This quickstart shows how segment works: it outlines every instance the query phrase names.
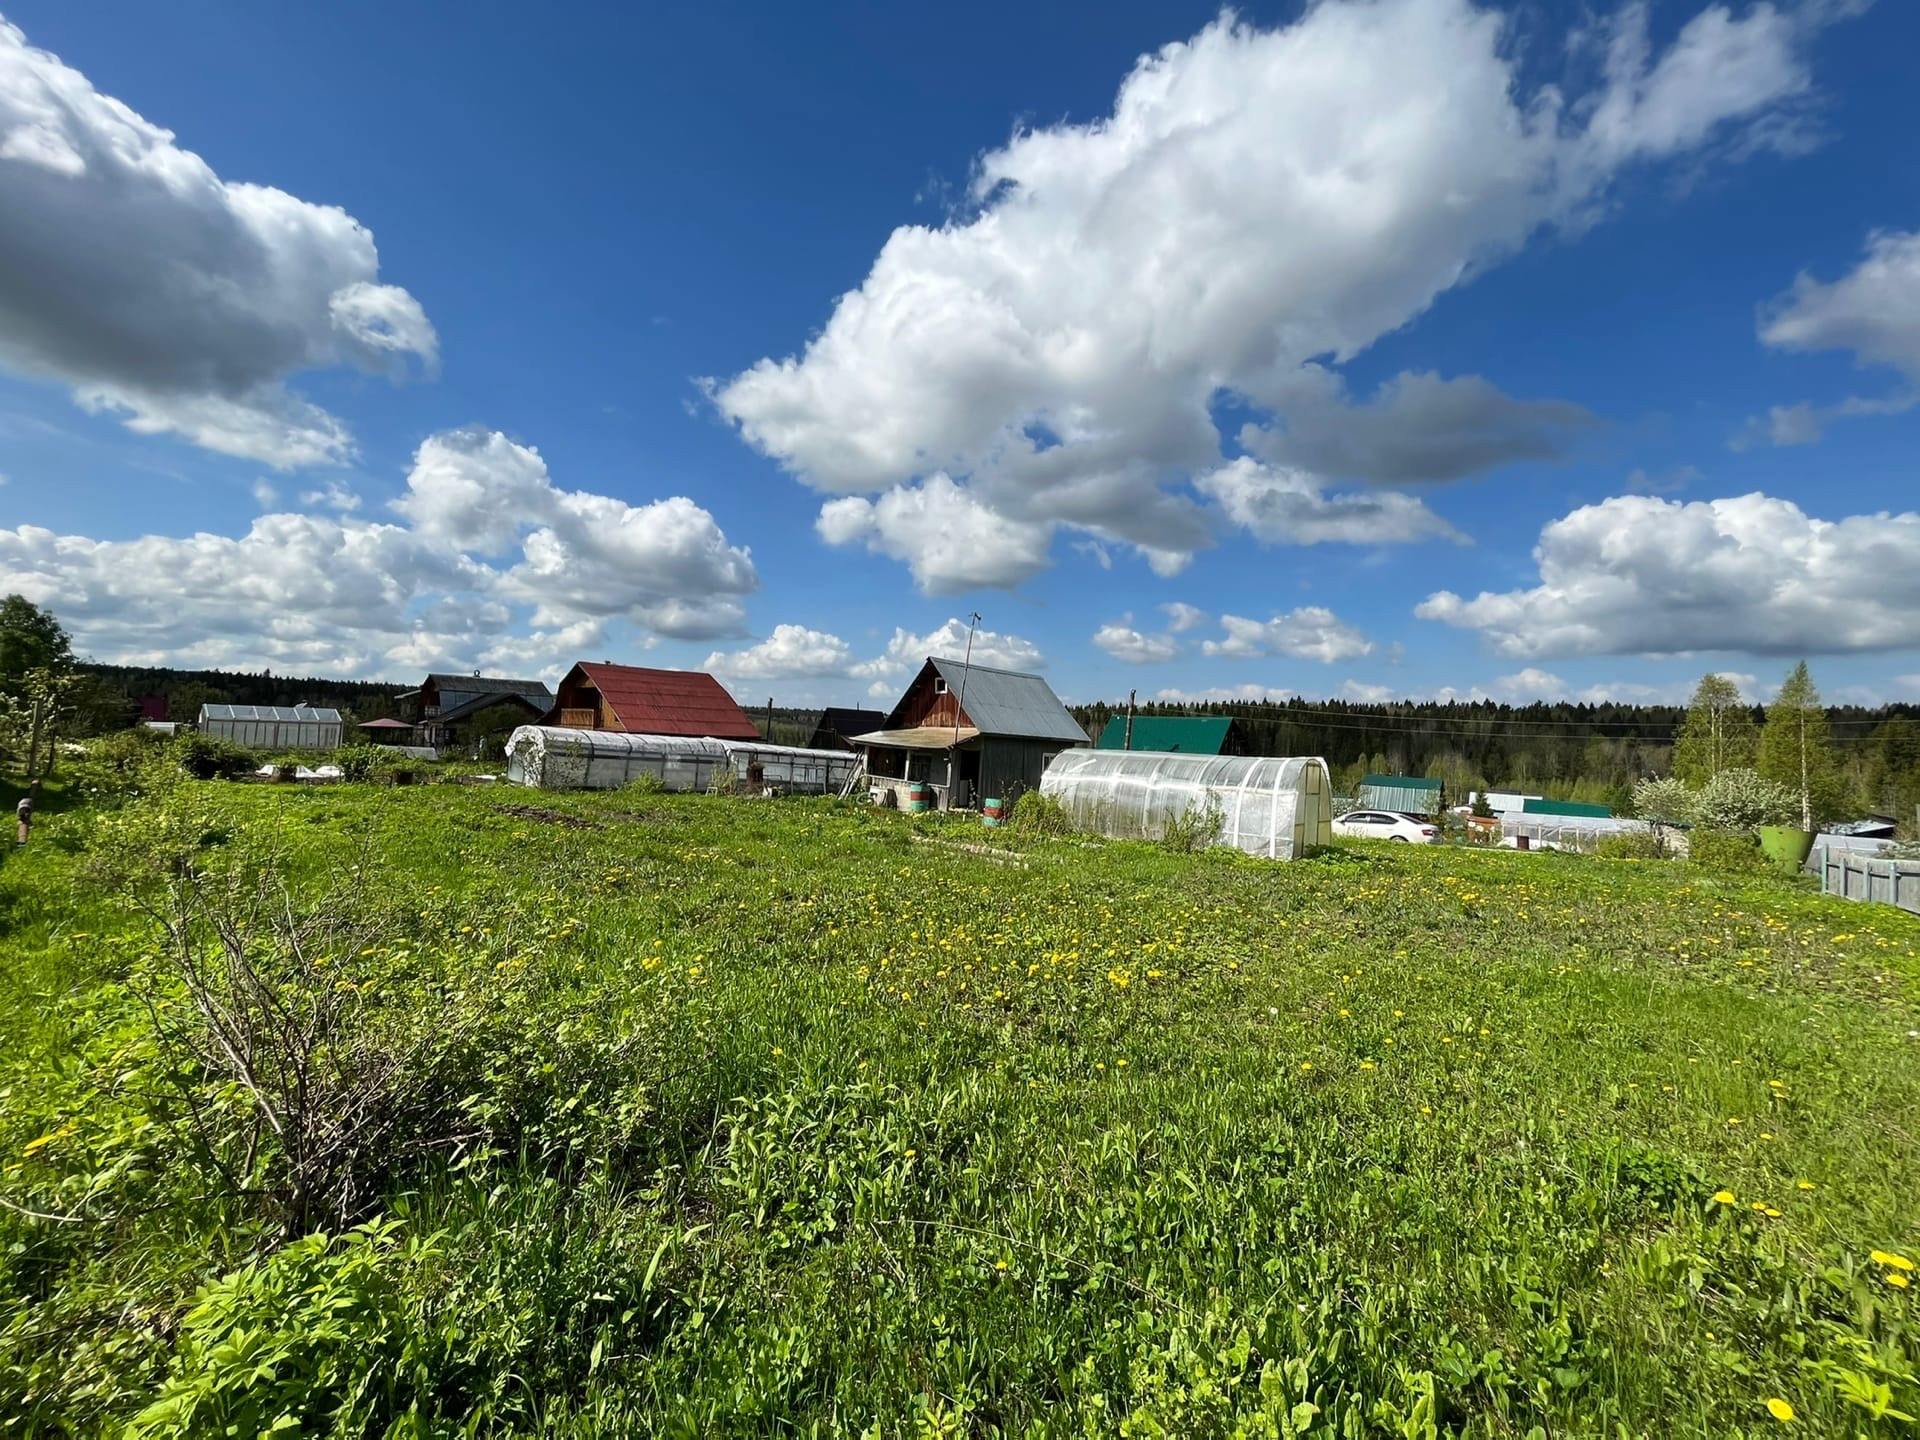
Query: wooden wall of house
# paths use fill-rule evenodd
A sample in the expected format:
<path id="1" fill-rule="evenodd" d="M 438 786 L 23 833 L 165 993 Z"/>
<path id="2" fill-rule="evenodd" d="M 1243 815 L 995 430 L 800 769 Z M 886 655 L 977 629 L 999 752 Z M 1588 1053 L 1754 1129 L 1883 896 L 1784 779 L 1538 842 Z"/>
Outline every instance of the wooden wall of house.
<path id="1" fill-rule="evenodd" d="M 1024 791 L 1037 790 L 1048 761 L 1062 750 L 1072 748 L 1067 742 L 1033 739 L 988 737 L 983 740 L 977 799 L 995 798 L 1008 801 Z"/>
<path id="2" fill-rule="evenodd" d="M 584 675 L 569 673 L 556 688 L 556 708 L 560 710 L 593 710 L 594 718 L 591 728 L 609 730 L 622 729 L 616 716 L 609 712 L 599 691 Z"/>
<path id="3" fill-rule="evenodd" d="M 924 726 L 953 726 L 960 714 L 957 695 L 950 690 L 943 693 L 935 693 L 936 674 L 929 666 L 911 685 L 899 708 L 899 717 L 895 727 L 903 729 Z"/>

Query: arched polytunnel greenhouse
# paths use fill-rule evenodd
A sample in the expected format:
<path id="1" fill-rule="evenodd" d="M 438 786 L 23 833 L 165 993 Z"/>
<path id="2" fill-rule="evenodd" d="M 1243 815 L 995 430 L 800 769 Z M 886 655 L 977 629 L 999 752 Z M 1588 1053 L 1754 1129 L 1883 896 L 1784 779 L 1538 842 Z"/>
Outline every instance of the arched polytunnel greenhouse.
<path id="1" fill-rule="evenodd" d="M 705 791 L 717 788 L 753 790 L 770 789 L 793 793 L 838 793 L 859 765 L 859 755 L 847 751 L 806 749 L 695 737 L 670 736 L 550 726 L 523 726 L 515 730 L 506 744 L 508 778 L 513 782 L 546 789 L 615 789 L 647 776 L 669 791 Z"/>
<path id="2" fill-rule="evenodd" d="M 1041 793 L 1057 800 L 1078 827 L 1117 838 L 1161 839 L 1176 825 L 1202 825 L 1214 842 L 1267 858 L 1291 859 L 1332 840 L 1331 782 L 1324 760 L 1305 757 L 1230 757 L 1142 751 L 1068 750 L 1053 758 L 1042 778 Z"/>

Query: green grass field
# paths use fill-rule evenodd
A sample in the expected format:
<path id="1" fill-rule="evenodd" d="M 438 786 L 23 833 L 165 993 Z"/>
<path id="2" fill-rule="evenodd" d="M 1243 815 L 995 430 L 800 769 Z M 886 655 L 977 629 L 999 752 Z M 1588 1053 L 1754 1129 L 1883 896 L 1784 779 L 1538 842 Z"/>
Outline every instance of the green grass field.
<path id="1" fill-rule="evenodd" d="M 814 802 L 203 784 L 105 816 L 54 815 L 0 876 L 0 1432 L 99 1434 L 828 1434 L 1277 1436 L 1915 1434 L 1920 1347 L 1907 1257 L 1920 1257 L 1920 919 L 1686 866 L 1395 846 L 1345 848 L 1293 864 L 1001 832 Z M 231 972 L 182 966 L 217 950 L 223 923 L 286 1033 L 318 1035 L 287 1081 L 288 1040 L 242 1077 L 218 1052 L 183 975 L 237 1006 Z M 319 1117 L 310 1186 L 261 1115 L 352 1094 L 351 1114 Z M 109 897 L 116 883 L 165 917 L 189 876 L 209 899 L 172 960 L 156 919 Z"/>

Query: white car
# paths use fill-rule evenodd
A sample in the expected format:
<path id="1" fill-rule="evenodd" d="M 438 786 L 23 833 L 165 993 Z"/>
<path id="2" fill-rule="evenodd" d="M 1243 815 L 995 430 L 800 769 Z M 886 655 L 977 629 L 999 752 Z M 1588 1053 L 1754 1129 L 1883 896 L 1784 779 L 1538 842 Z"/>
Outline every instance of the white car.
<path id="1" fill-rule="evenodd" d="M 1334 834 L 1348 838 L 1388 840 L 1412 843 L 1433 843 L 1437 836 L 1437 828 L 1431 821 L 1397 812 L 1373 810 L 1356 810 L 1333 820 L 1332 827 Z"/>

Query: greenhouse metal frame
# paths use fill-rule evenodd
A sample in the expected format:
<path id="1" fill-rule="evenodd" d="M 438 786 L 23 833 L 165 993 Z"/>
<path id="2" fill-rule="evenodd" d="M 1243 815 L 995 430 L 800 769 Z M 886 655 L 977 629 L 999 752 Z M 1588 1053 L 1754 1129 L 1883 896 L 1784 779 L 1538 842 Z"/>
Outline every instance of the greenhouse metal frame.
<path id="1" fill-rule="evenodd" d="M 549 726 L 519 726 L 506 745 L 508 780 L 544 789 L 614 789 L 648 776 L 670 791 L 707 791 L 715 788 L 837 794 L 861 765 L 860 755 L 847 751 L 806 749 L 736 741 Z"/>
<path id="2" fill-rule="evenodd" d="M 1080 750 L 1064 751 L 1051 761 L 1041 781 L 1041 793 L 1058 801 L 1076 826 L 1116 838 L 1162 839 L 1174 825 L 1206 823 L 1207 817 L 1218 817 L 1213 842 L 1266 858 L 1293 860 L 1312 847 L 1332 844 L 1332 784 L 1324 761 L 1316 757 L 1232 757 L 1163 752 Z"/>

